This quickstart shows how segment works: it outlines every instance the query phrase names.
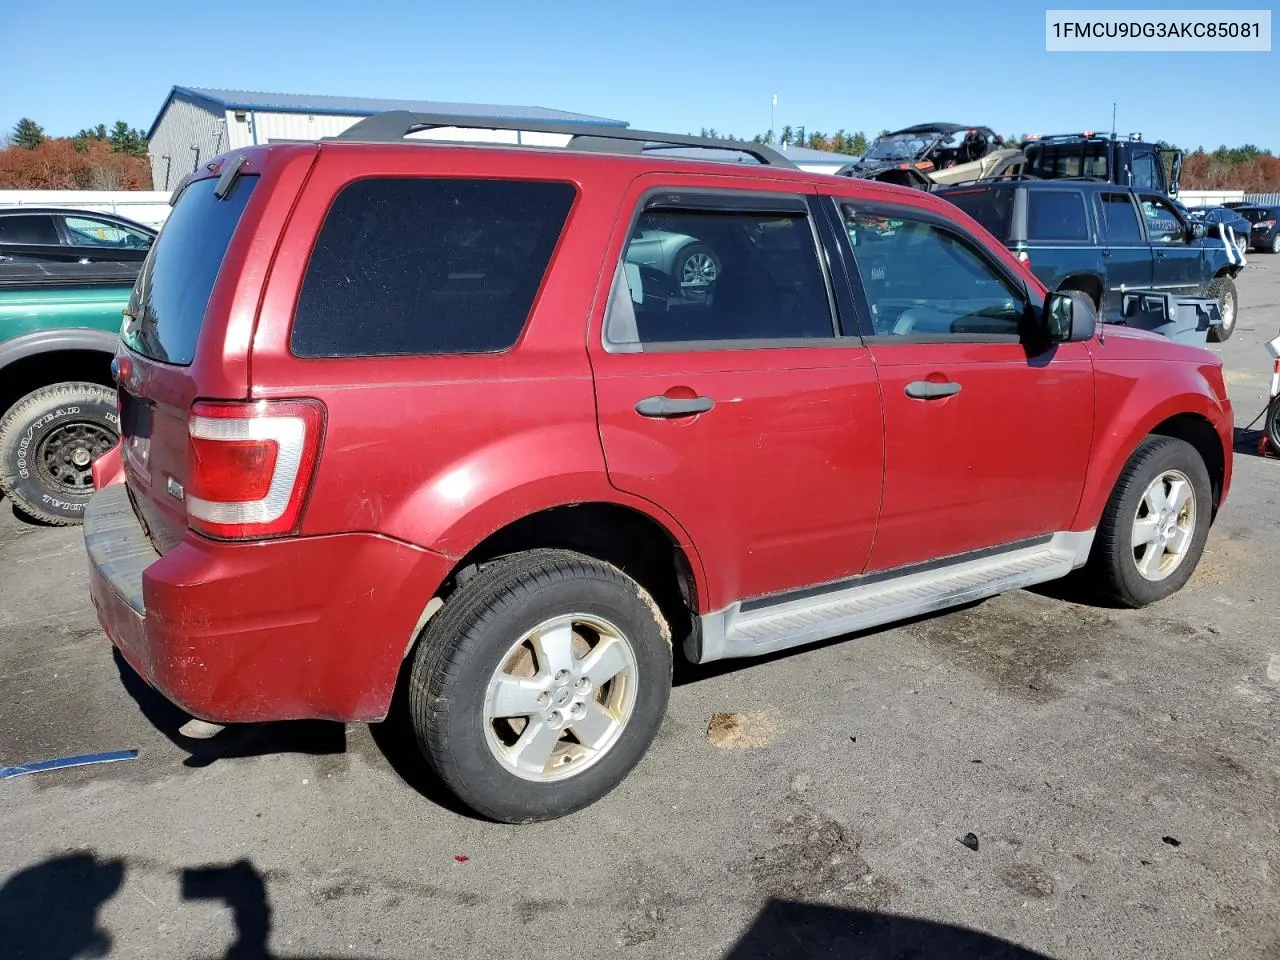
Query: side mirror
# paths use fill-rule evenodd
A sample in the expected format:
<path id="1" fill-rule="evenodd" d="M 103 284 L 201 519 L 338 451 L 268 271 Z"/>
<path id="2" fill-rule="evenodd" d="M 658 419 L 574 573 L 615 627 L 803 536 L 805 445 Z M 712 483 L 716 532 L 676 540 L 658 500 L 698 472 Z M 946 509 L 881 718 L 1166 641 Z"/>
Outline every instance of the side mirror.
<path id="1" fill-rule="evenodd" d="M 1090 340 L 1094 336 L 1097 324 L 1097 312 L 1090 296 L 1080 291 L 1065 290 L 1050 292 L 1045 300 L 1042 316 L 1043 332 L 1049 343 L 1077 342 Z"/>
<path id="2" fill-rule="evenodd" d="M 1207 230 L 1206 225 L 1200 221 L 1193 221 L 1189 224 L 1188 235 L 1188 240 L 1202 239 L 1206 236 Z"/>

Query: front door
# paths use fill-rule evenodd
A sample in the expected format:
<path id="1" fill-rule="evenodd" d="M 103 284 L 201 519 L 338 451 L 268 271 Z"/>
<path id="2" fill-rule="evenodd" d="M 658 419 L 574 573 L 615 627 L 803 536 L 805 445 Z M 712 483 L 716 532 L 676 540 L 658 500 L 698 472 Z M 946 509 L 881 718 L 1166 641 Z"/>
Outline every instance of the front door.
<path id="1" fill-rule="evenodd" d="M 1069 529 L 1082 493 L 1093 430 L 1092 361 L 1082 342 L 1035 348 L 1023 339 L 1028 293 L 1016 273 L 973 238 L 933 212 L 904 204 L 841 200 L 841 216 L 849 234 L 871 325 L 866 339 L 879 374 L 885 412 L 886 452 L 884 501 L 868 571 L 881 571 L 1016 543 Z"/>
<path id="2" fill-rule="evenodd" d="M 1193 295 L 1201 290 L 1204 252 L 1203 243 L 1189 237 L 1189 227 L 1167 198 L 1151 193 L 1142 193 L 1137 196 L 1143 213 L 1148 238 L 1153 254 L 1153 273 L 1152 286 L 1157 290 L 1178 294 Z"/>
<path id="3" fill-rule="evenodd" d="M 824 246 L 808 198 L 791 183 L 760 183 L 745 191 L 740 179 L 656 175 L 639 179 L 628 198 L 633 214 L 614 237 L 608 266 L 614 280 L 590 342 L 601 438 L 610 479 L 617 488 L 657 503 L 684 528 L 702 561 L 709 586 L 703 609 L 843 579 L 866 568 L 880 503 L 883 465 L 881 410 L 875 371 L 858 337 L 841 335 L 840 312 L 826 276 Z M 690 252 L 714 264 L 689 283 Z"/>
<path id="4" fill-rule="evenodd" d="M 1099 194 L 1104 235 L 1104 256 L 1105 270 L 1103 300 L 1101 306 L 1101 319 L 1111 322 L 1123 322 L 1123 293 L 1129 290 L 1150 288 L 1152 282 L 1153 268 L 1153 254 L 1146 238 L 1133 195 L 1129 191 L 1118 190 Z"/>

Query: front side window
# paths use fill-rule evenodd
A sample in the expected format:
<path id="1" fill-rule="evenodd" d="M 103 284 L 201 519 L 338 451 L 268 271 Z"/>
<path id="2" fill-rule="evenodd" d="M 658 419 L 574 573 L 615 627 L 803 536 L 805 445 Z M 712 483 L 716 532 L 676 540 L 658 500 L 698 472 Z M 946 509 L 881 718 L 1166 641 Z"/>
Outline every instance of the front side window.
<path id="1" fill-rule="evenodd" d="M 71 245 L 94 246 L 139 249 L 150 247 L 151 239 L 146 233 L 106 221 L 66 215 L 63 219 Z"/>
<path id="2" fill-rule="evenodd" d="M 720 344 L 735 341 L 789 341 L 833 338 L 834 326 L 828 290 L 810 223 L 805 212 L 785 213 L 689 208 L 649 208 L 640 214 L 618 267 L 606 328 L 606 342 L 611 348 L 635 351 L 652 344 Z"/>
<path id="3" fill-rule="evenodd" d="M 1157 174 L 1157 167 L 1154 155 L 1149 152 L 1144 152 L 1133 156 L 1131 171 L 1133 186 L 1138 189 L 1155 190 L 1160 186 Z"/>
<path id="4" fill-rule="evenodd" d="M 1151 242 L 1165 244 L 1183 242 L 1187 239 L 1182 221 L 1170 203 L 1162 198 L 1153 196 L 1143 196 L 1140 201 L 1147 228 L 1148 235 Z"/>
<path id="5" fill-rule="evenodd" d="M 1018 337 L 1026 306 L 1025 295 L 965 238 L 932 222 L 910 218 L 890 219 L 843 206 L 845 224 L 855 242 L 855 259 L 871 313 L 876 336 L 981 337 L 994 335 Z"/>
<path id="6" fill-rule="evenodd" d="M 311 254 L 295 313 L 290 344 L 294 356 L 312 358 L 498 353 L 513 346 L 522 332 L 566 223 L 577 190 L 569 182 L 389 177 L 358 180 L 342 188 L 328 211 Z"/>

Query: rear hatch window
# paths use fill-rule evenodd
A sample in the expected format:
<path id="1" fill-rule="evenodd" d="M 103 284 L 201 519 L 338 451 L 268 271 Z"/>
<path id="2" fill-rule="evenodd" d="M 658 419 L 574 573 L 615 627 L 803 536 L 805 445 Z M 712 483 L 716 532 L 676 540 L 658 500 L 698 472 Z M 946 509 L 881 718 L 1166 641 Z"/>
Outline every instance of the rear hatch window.
<path id="1" fill-rule="evenodd" d="M 1258 207 L 1260 208 L 1238 208 L 1236 211 L 1252 223 L 1256 224 L 1268 220 L 1276 220 L 1280 210 Z"/>
<path id="2" fill-rule="evenodd" d="M 1008 242 L 1012 236 L 1013 215 L 1015 192 L 1012 188 L 979 188 L 948 191 L 940 196 L 958 207 L 989 231 L 1002 242 Z"/>
<path id="3" fill-rule="evenodd" d="M 228 194 L 220 201 L 214 194 L 217 178 L 194 181 L 182 192 L 145 262 L 137 282 L 129 312 L 133 318 L 123 326 L 121 337 L 127 347 L 143 356 L 162 363 L 186 366 L 192 362 L 207 305 L 230 241 L 259 177 L 243 174 L 232 183 Z"/>

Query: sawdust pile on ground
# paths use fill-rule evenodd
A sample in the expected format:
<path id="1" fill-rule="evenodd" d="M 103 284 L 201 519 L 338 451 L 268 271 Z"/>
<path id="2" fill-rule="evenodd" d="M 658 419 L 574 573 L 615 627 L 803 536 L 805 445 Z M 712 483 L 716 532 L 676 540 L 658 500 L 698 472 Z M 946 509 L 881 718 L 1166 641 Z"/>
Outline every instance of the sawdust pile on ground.
<path id="1" fill-rule="evenodd" d="M 711 745 L 723 749 L 747 749 L 764 747 L 770 743 L 774 729 L 762 711 L 749 716 L 741 713 L 718 713 L 711 718 L 707 731 L 707 738 Z"/>

